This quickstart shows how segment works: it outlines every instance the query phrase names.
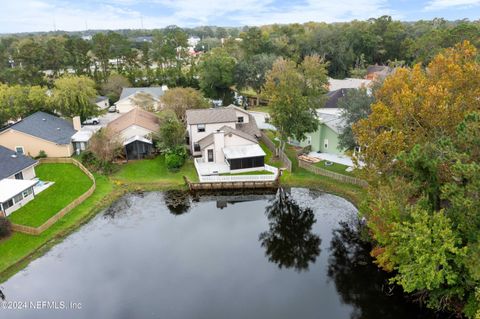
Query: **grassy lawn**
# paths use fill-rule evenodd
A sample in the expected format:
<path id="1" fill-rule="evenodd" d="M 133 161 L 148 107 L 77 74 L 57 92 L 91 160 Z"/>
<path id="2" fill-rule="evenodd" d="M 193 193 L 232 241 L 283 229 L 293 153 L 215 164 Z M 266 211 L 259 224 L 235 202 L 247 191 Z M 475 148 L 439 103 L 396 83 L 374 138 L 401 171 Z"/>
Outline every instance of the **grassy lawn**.
<path id="1" fill-rule="evenodd" d="M 13 213 L 8 218 L 14 223 L 35 227 L 37 227 L 41 225 L 58 212 L 89 189 L 92 184 L 92 182 L 79 168 L 72 164 L 42 164 L 36 167 L 37 176 L 43 181 L 51 181 L 55 182 L 54 184 L 39 194 L 31 201 L 21 208 Z"/>
<path id="2" fill-rule="evenodd" d="M 254 171 L 238 173 L 232 173 L 234 174 L 227 173 L 219 174 L 222 176 L 229 176 L 246 175 L 273 175 L 273 173 L 269 171 L 263 170 L 259 171 Z"/>
<path id="3" fill-rule="evenodd" d="M 323 169 L 331 171 L 337 173 L 345 175 L 354 177 L 354 174 L 351 172 L 346 171 L 346 170 L 348 167 L 348 166 L 341 164 L 336 163 L 332 163 L 332 165 L 325 165 L 326 161 L 324 160 L 323 160 L 319 162 L 312 165 L 314 165 Z"/>
<path id="4" fill-rule="evenodd" d="M 2 282 L 22 268 L 26 266 L 30 261 L 46 252 L 51 247 L 58 243 L 66 236 L 95 215 L 99 210 L 108 206 L 117 196 L 111 196 L 115 186 L 106 177 L 96 175 L 96 190 L 91 196 L 44 232 L 38 236 L 33 236 L 20 233 L 14 233 L 11 237 L 0 242 L 0 282 Z M 56 166 L 62 164 L 52 164 Z"/>
<path id="5" fill-rule="evenodd" d="M 185 184 L 183 176 L 187 176 L 190 180 L 194 181 L 198 180 L 197 174 L 192 159 L 188 159 L 182 168 L 177 172 L 170 172 L 166 166 L 164 156 L 155 157 L 157 158 L 135 161 L 131 161 L 121 167 L 119 171 L 112 176 L 113 179 L 124 183 L 154 184 L 168 186 L 182 186 Z"/>

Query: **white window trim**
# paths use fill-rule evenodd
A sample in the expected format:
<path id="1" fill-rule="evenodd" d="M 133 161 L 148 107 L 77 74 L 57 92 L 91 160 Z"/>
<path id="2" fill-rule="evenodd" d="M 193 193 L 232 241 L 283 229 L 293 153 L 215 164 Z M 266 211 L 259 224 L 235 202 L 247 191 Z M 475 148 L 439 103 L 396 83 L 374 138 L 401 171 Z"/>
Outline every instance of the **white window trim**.
<path id="1" fill-rule="evenodd" d="M 24 155 L 25 155 L 25 151 L 23 146 L 15 146 L 15 152 L 20 154 L 18 151 L 17 152 L 17 148 L 21 148 L 22 149 L 22 153 L 21 154 Z"/>
<path id="2" fill-rule="evenodd" d="M 328 149 L 329 143 L 328 139 L 324 139 L 324 149 Z"/>

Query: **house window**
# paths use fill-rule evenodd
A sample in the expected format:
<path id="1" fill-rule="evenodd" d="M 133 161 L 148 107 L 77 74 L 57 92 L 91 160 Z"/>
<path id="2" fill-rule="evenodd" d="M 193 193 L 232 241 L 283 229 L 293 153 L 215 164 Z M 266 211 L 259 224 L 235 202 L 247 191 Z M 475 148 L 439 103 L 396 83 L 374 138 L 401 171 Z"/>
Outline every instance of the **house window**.
<path id="1" fill-rule="evenodd" d="M 307 144 L 307 145 L 311 145 L 312 141 L 312 137 L 311 136 L 307 136 L 306 140 Z"/>
<path id="2" fill-rule="evenodd" d="M 6 210 L 14 205 L 13 199 L 9 199 L 9 200 L 3 203 L 3 209 Z"/>
<path id="3" fill-rule="evenodd" d="M 194 143 L 194 152 L 200 152 L 201 151 L 199 143 Z"/>
<path id="4" fill-rule="evenodd" d="M 15 149 L 16 153 L 24 155 L 22 154 L 24 154 L 24 150 L 23 146 L 16 146 Z"/>
<path id="5" fill-rule="evenodd" d="M 23 200 L 23 196 L 20 192 L 20 194 L 16 195 L 14 198 L 15 203 L 18 203 Z"/>
<path id="6" fill-rule="evenodd" d="M 197 132 L 205 132 L 205 124 L 198 124 L 197 127 Z"/>
<path id="7" fill-rule="evenodd" d="M 32 194 L 32 188 L 30 188 L 22 192 L 24 198 L 25 198 Z"/>
<path id="8" fill-rule="evenodd" d="M 213 162 L 213 151 L 214 150 L 210 149 L 207 151 L 208 157 L 208 162 Z"/>
<path id="9" fill-rule="evenodd" d="M 236 119 L 238 119 L 238 123 L 243 123 L 244 122 L 244 118 L 245 117 L 241 116 Z"/>
<path id="10" fill-rule="evenodd" d="M 324 148 L 327 149 L 328 149 L 328 139 L 324 139 Z"/>
<path id="11" fill-rule="evenodd" d="M 15 174 L 15 179 L 19 180 L 23 180 L 23 173 L 21 172 Z"/>

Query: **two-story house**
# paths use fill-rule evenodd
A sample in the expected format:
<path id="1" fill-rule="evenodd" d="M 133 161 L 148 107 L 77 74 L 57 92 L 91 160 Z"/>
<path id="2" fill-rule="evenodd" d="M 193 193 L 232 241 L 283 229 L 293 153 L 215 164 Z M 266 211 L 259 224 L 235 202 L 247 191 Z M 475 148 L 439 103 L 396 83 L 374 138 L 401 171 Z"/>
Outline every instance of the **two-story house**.
<path id="1" fill-rule="evenodd" d="M 265 153 L 258 144 L 257 138 L 260 137 L 260 132 L 253 116 L 246 111 L 232 105 L 227 107 L 207 109 L 187 110 L 186 116 L 190 150 L 193 156 L 197 157 L 196 161 L 200 170 L 199 174 L 204 175 L 255 170 L 262 170 L 264 167 L 264 161 Z"/>

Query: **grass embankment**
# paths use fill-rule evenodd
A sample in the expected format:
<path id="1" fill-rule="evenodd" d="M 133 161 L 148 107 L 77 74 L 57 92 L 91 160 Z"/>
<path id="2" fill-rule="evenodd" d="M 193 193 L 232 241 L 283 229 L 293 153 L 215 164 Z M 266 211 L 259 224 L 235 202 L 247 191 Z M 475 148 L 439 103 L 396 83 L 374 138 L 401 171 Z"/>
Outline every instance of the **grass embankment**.
<path id="1" fill-rule="evenodd" d="M 43 254 L 69 234 L 91 218 L 100 210 L 106 207 L 120 195 L 115 196 L 115 189 L 113 184 L 106 176 L 96 175 L 96 190 L 90 197 L 41 234 L 37 236 L 28 235 L 20 233 L 15 233 L 10 237 L 0 242 L 0 282 L 5 281 L 9 277 L 24 267 L 32 260 Z"/>
<path id="2" fill-rule="evenodd" d="M 163 157 L 158 157 L 152 160 L 133 161 L 123 165 L 117 173 L 110 177 L 94 174 L 96 179 L 96 190 L 90 197 L 38 236 L 34 236 L 16 232 L 9 238 L 0 241 L 0 282 L 4 281 L 26 266 L 29 262 L 45 253 L 52 247 L 63 240 L 67 236 L 92 218 L 101 210 L 107 207 L 118 198 L 129 191 L 138 190 L 159 190 L 184 187 L 183 174 L 194 180 L 197 180 L 194 166 L 191 160 L 187 161 L 182 169 L 174 173 L 168 171 Z M 55 169 L 61 166 L 51 166 L 52 165 L 69 165 L 76 169 L 72 164 L 43 164 L 37 167 L 37 175 L 43 180 L 53 180 L 44 176 L 60 175 L 70 170 L 69 168 Z M 63 189 L 58 187 L 54 194 L 63 194 L 65 190 L 68 192 L 70 185 L 64 185 Z M 51 186 L 31 202 L 35 203 L 43 193 L 55 186 Z M 59 210 L 53 209 L 53 214 Z M 57 200 L 55 205 L 59 204 Z"/>
<path id="3" fill-rule="evenodd" d="M 198 180 L 197 174 L 192 159 L 187 160 L 183 167 L 178 172 L 170 172 L 166 166 L 164 156 L 158 156 L 157 158 L 151 159 L 135 161 L 131 161 L 121 166 L 120 170 L 112 176 L 112 179 L 121 183 L 132 184 L 152 184 L 167 188 L 183 186 L 185 183 L 183 179 L 183 175 L 194 181 Z"/>
<path id="4" fill-rule="evenodd" d="M 269 171 L 263 170 L 259 171 L 253 171 L 238 173 L 232 173 L 234 174 L 228 173 L 223 173 L 219 175 L 221 176 L 233 176 L 250 175 L 273 175 L 273 173 Z"/>
<path id="5" fill-rule="evenodd" d="M 37 227 L 41 225 L 58 212 L 88 190 L 92 186 L 93 182 L 76 166 L 71 164 L 41 164 L 36 167 L 36 173 L 40 180 L 55 182 L 54 184 L 39 194 L 31 201 L 21 208 L 12 213 L 8 218 L 14 223 L 33 227 Z"/>
<path id="6" fill-rule="evenodd" d="M 348 176 L 350 176 L 354 177 L 355 175 L 354 173 L 346 171 L 346 170 L 348 167 L 348 166 L 341 164 L 330 162 L 333 164 L 329 165 L 325 165 L 327 161 L 323 160 L 319 162 L 312 165 L 314 165 L 320 168 L 330 171 Z"/>
<path id="7" fill-rule="evenodd" d="M 328 177 L 314 174 L 302 168 L 298 168 L 298 161 L 294 147 L 287 145 L 285 152 L 292 162 L 293 170 L 291 173 L 285 170 L 282 175 L 281 180 L 281 185 L 292 187 L 297 187 L 316 188 L 341 196 L 351 201 L 354 205 L 358 206 L 365 195 L 366 191 L 364 188 L 354 185 L 338 181 Z M 265 162 L 270 165 L 277 167 L 283 167 L 283 165 L 266 146 L 265 144 L 261 143 L 261 147 L 266 152 Z M 329 166 L 335 172 L 351 176 L 351 173 L 340 171 L 344 169 L 341 164 Z M 275 138 L 275 132 L 271 131 L 266 131 L 267 136 L 278 146 L 279 142 Z M 320 167 L 328 169 L 326 168 L 328 167 L 322 166 Z"/>

